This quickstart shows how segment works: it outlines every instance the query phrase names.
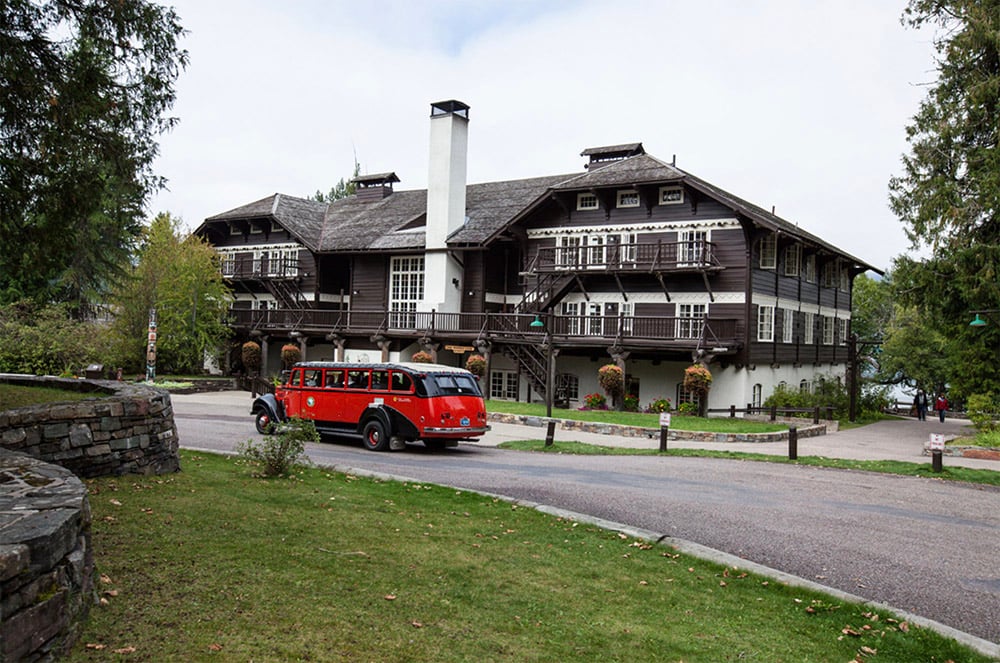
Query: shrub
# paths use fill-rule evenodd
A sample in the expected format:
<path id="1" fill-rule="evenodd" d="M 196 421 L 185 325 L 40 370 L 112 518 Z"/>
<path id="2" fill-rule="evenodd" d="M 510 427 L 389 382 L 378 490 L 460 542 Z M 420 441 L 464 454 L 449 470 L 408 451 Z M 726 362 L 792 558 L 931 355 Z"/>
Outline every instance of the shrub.
<path id="1" fill-rule="evenodd" d="M 646 408 L 646 412 L 651 413 L 658 413 L 669 412 L 671 408 L 671 403 L 670 399 L 661 397 L 650 402 Z"/>
<path id="2" fill-rule="evenodd" d="M 285 475 L 295 468 L 308 463 L 305 453 L 305 443 L 310 442 L 318 442 L 320 438 L 312 421 L 294 418 L 277 428 L 276 434 L 267 436 L 260 442 L 249 440 L 236 446 L 237 453 L 247 461 L 259 465 L 261 476 L 270 477 Z"/>
<path id="3" fill-rule="evenodd" d="M 992 394 L 973 394 L 968 397 L 966 404 L 967 413 L 970 421 L 978 433 L 990 433 L 997 430 L 998 426 L 994 419 L 995 414 L 997 410 L 997 404 Z"/>
<path id="4" fill-rule="evenodd" d="M 477 377 L 480 378 L 484 376 L 486 371 L 486 360 L 482 355 L 476 354 L 472 354 L 466 362 L 466 369 L 472 373 Z"/>
<path id="5" fill-rule="evenodd" d="M 0 372 L 19 373 L 42 375 L 79 375 L 88 364 L 102 363 L 108 366 L 116 365 L 109 351 L 108 333 L 104 327 L 93 323 L 74 320 L 66 307 L 59 305 L 40 306 L 29 302 L 21 302 L 0 307 Z"/>
<path id="6" fill-rule="evenodd" d="M 248 375 L 253 375 L 257 374 L 260 368 L 261 360 L 261 348 L 259 344 L 253 341 L 248 341 L 241 346 L 241 358 Z"/>
<path id="7" fill-rule="evenodd" d="M 427 352 L 423 351 L 418 351 L 412 355 L 411 360 L 416 363 L 433 363 L 433 358 L 431 354 Z"/>
<path id="8" fill-rule="evenodd" d="M 606 409 L 606 399 L 604 395 L 595 392 L 584 396 L 584 405 L 585 409 L 596 410 Z"/>
<path id="9" fill-rule="evenodd" d="M 679 405 L 677 409 L 678 413 L 682 415 L 689 416 L 698 416 L 698 404 L 691 402 L 684 402 Z"/>
<path id="10" fill-rule="evenodd" d="M 630 412 L 638 412 L 639 400 L 638 396 L 632 394 L 624 396 L 623 401 L 623 410 Z"/>
<path id="11" fill-rule="evenodd" d="M 288 369 L 301 360 L 301 351 L 298 345 L 293 343 L 289 343 L 282 346 L 281 351 L 281 359 L 283 368 Z"/>

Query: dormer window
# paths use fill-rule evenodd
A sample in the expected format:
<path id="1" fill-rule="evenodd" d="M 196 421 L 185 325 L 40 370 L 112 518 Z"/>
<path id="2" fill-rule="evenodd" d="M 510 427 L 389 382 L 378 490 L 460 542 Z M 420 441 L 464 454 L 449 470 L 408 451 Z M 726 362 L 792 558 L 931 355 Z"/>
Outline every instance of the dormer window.
<path id="1" fill-rule="evenodd" d="M 660 187 L 659 194 L 659 204 L 662 205 L 681 204 L 684 200 L 684 194 L 682 186 L 666 186 Z"/>
<path id="2" fill-rule="evenodd" d="M 577 198 L 577 211 L 592 210 L 597 210 L 599 207 L 598 199 L 596 195 L 592 193 L 580 193 Z"/>
<path id="3" fill-rule="evenodd" d="M 617 192 L 617 208 L 624 208 L 639 207 L 639 196 L 637 191 L 633 190 L 621 190 Z"/>

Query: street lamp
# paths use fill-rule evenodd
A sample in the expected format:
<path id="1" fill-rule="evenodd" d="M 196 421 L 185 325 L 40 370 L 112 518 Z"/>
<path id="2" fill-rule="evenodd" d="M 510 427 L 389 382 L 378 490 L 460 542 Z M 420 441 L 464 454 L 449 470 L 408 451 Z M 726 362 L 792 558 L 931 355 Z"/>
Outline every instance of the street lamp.
<path id="1" fill-rule="evenodd" d="M 985 315 L 990 320 L 996 323 L 996 321 L 991 315 L 995 313 L 1000 313 L 1000 309 L 990 309 L 988 310 L 974 310 L 968 312 L 975 314 L 975 318 L 969 323 L 969 326 L 978 327 L 988 326 L 989 322 L 985 320 L 980 316 Z"/>
<path id="2" fill-rule="evenodd" d="M 544 327 L 544 323 L 538 314 L 536 314 L 534 319 L 530 324 L 529 322 L 529 327 L 533 328 L 537 330 Z"/>

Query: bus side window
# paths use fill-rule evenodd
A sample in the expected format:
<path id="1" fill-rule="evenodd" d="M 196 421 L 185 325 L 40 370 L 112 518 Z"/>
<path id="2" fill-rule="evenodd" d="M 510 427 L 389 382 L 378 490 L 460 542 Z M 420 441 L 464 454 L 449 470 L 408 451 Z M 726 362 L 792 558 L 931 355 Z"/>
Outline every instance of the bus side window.
<path id="1" fill-rule="evenodd" d="M 344 375 L 343 371 L 338 369 L 339 370 L 330 370 L 326 371 L 325 384 L 326 388 L 342 388 L 344 385 Z"/>
<path id="2" fill-rule="evenodd" d="M 321 371 L 317 370 L 309 370 L 304 372 L 305 380 L 305 386 L 310 387 L 316 387 L 320 385 L 321 375 Z"/>
<path id="3" fill-rule="evenodd" d="M 376 370 L 371 372 L 371 390 L 384 390 L 388 389 L 388 371 L 382 370 Z"/>
<path id="4" fill-rule="evenodd" d="M 397 371 L 393 371 L 392 374 L 391 390 L 396 391 L 407 392 L 411 391 L 412 381 L 409 375 L 405 373 Z"/>
<path id="5" fill-rule="evenodd" d="M 352 370 L 348 372 L 348 388 L 355 389 L 366 389 L 368 386 L 368 370 Z"/>
<path id="6" fill-rule="evenodd" d="M 289 385 L 297 387 L 301 385 L 301 380 L 302 370 L 294 370 L 291 374 L 291 376 L 288 382 Z"/>

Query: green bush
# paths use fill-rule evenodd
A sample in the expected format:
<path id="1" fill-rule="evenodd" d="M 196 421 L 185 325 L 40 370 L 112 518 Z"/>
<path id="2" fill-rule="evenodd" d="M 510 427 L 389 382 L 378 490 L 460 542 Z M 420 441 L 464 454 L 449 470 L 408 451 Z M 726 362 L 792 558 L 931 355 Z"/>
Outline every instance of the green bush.
<path id="1" fill-rule="evenodd" d="M 632 394 L 624 396 L 623 401 L 623 410 L 627 412 L 637 412 L 639 408 L 639 400 L 638 396 Z"/>
<path id="2" fill-rule="evenodd" d="M 271 426 L 276 428 L 275 434 L 266 436 L 261 442 L 249 440 L 236 446 L 237 453 L 244 459 L 259 466 L 261 475 L 266 477 L 281 476 L 289 473 L 296 467 L 308 464 L 308 460 L 305 454 L 305 446 L 307 442 L 318 442 L 320 438 L 312 421 L 294 418 L 285 423 Z"/>
<path id="3" fill-rule="evenodd" d="M 660 413 L 669 412 L 671 408 L 671 403 L 670 399 L 661 397 L 650 402 L 647 406 L 645 411 L 648 413 Z"/>
<path id="4" fill-rule="evenodd" d="M 992 393 L 988 394 L 973 394 L 968 397 L 966 404 L 966 410 L 970 421 L 978 433 L 990 433 L 995 431 L 999 428 L 994 418 L 998 409 L 996 401 Z"/>
<path id="5" fill-rule="evenodd" d="M 685 402 L 680 404 L 677 409 L 679 414 L 687 416 L 698 416 L 698 404 L 691 402 Z"/>
<path id="6" fill-rule="evenodd" d="M 94 363 L 113 365 L 108 356 L 105 327 L 96 323 L 74 320 L 65 307 L 57 305 L 41 306 L 25 302 L 0 307 L 0 372 L 46 375 L 80 375 L 85 367 Z"/>
<path id="7" fill-rule="evenodd" d="M 584 396 L 584 408 L 591 410 L 602 410 L 607 408 L 607 405 L 605 396 L 599 393 L 595 392 Z"/>

